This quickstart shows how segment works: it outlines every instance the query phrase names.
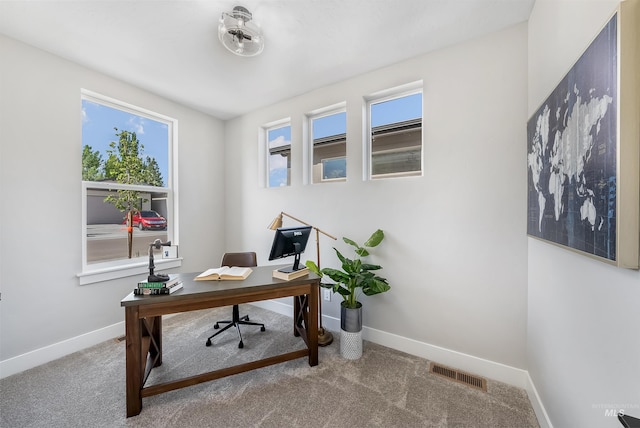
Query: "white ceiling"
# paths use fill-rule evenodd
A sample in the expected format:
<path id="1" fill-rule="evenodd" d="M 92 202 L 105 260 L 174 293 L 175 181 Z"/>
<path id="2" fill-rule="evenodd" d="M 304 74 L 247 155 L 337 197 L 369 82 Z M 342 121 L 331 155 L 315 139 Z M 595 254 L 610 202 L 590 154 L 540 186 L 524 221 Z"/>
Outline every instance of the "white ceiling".
<path id="1" fill-rule="evenodd" d="M 528 19 L 535 0 L 212 0 L 205 1 L 185 0 L 108 0 L 60 1 L 0 0 L 0 33 L 34 46 L 222 119 L 228 119 L 323 86 L 424 53 L 501 29 Z M 254 20 L 263 28 L 265 48 L 261 56 L 249 58 L 238 57 L 225 50 L 217 39 L 217 23 L 222 12 L 231 10 L 236 5 L 246 6 L 253 14 Z"/>

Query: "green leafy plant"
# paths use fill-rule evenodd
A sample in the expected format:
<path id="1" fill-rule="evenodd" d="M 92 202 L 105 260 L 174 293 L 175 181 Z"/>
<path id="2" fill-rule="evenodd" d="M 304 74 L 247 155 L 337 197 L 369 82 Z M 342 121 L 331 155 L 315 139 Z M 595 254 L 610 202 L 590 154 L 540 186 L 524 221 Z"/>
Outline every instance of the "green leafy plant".
<path id="1" fill-rule="evenodd" d="M 325 275 L 335 282 L 333 283 L 322 283 L 322 287 L 332 289 L 334 293 L 340 294 L 343 299 L 343 306 L 350 308 L 356 308 L 358 303 L 357 299 L 360 292 L 370 296 L 389 291 L 391 287 L 386 279 L 377 275 L 373 272 L 383 268 L 379 265 L 364 263 L 362 259 L 370 254 L 367 248 L 377 247 L 384 240 L 384 232 L 378 228 L 362 246 L 348 238 L 343 237 L 344 242 L 354 247 L 356 257 L 352 259 L 347 258 L 334 247 L 335 252 L 342 264 L 342 270 L 331 268 L 320 269 L 311 259 L 305 263 L 308 268 L 322 278 Z"/>

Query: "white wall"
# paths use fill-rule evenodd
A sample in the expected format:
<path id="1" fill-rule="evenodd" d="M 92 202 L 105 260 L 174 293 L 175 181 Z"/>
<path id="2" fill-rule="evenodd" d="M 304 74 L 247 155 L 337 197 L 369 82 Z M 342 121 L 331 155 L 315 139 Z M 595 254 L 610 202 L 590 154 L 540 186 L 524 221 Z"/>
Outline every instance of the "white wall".
<path id="1" fill-rule="evenodd" d="M 527 359 L 529 372 L 552 425 L 559 427 L 617 427 L 619 423 L 613 416 L 605 416 L 607 411 L 624 409 L 629 415 L 640 416 L 640 272 L 614 267 L 534 239 L 528 239 L 528 274 L 529 278 Z M 537 0 L 529 21 L 529 62 L 528 117 L 542 103 L 610 18 L 619 3 L 613 0 L 589 1 Z"/>
<path id="2" fill-rule="evenodd" d="M 223 249 L 224 214 L 219 202 L 224 196 L 222 160 L 224 129 L 223 122 L 8 38 L 0 36 L 0 214 L 0 358 L 3 377 L 28 364 L 40 363 L 52 356 L 63 354 L 124 332 L 124 314 L 119 301 L 131 291 L 136 279 L 132 278 L 81 286 L 76 276 L 81 270 L 81 132 L 80 89 L 84 88 L 179 119 L 179 189 L 180 209 L 180 255 L 184 257 L 183 271 L 195 271 L 218 260 Z"/>
<path id="3" fill-rule="evenodd" d="M 273 234 L 265 226 L 283 209 L 333 234 L 361 241 L 380 226 L 388 237 L 372 261 L 381 263 L 394 289 L 385 295 L 364 298 L 366 334 L 371 339 L 435 359 L 460 355 L 459 366 L 481 373 L 488 366 L 473 361 L 528 370 L 553 426 L 619 426 L 615 418 L 603 416 L 612 404 L 640 417 L 639 272 L 613 267 L 525 236 L 526 172 L 526 120 L 555 86 L 618 6 L 615 0 L 537 0 L 528 25 L 523 25 L 407 61 L 260 110 L 224 124 L 215 119 L 38 50 L 0 36 L 0 288 L 0 369 L 28 355 L 53 355 L 49 346 L 64 352 L 99 338 L 102 330 L 122 329 L 123 312 L 118 303 L 131 289 L 130 279 L 80 286 L 76 275 L 80 270 L 80 91 L 82 87 L 180 119 L 180 253 L 185 259 L 182 271 L 198 270 L 218 260 L 222 250 L 256 250 L 264 264 Z M 362 95 L 420 79 L 424 80 L 424 177 L 362 183 Z M 302 186 L 302 119 L 305 112 L 346 100 L 348 116 L 348 182 Z M 289 116 L 293 119 L 293 180 L 290 188 L 268 189 L 259 186 L 257 137 L 259 125 Z M 321 238 L 323 266 L 336 265 L 332 245 L 345 249 L 345 244 Z M 338 320 L 338 299 L 323 304 L 326 324 Z M 309 245 L 305 258 L 315 259 L 314 245 Z M 44 222 L 41 209 L 47 207 Z"/>
<path id="4" fill-rule="evenodd" d="M 362 243 L 377 227 L 385 230 L 386 240 L 376 251 L 372 261 L 380 263 L 393 288 L 387 294 L 363 298 L 365 332 L 370 339 L 430 357 L 450 358 L 438 352 L 444 348 L 517 369 L 526 369 L 525 349 L 526 327 L 526 232 L 525 225 L 526 163 L 526 24 L 521 24 L 491 35 L 425 55 L 318 90 L 229 121 L 225 127 L 227 176 L 227 245 L 230 249 L 258 251 L 260 263 L 266 263 L 273 233 L 265 228 L 281 209 L 339 237 L 346 236 Z M 424 177 L 362 182 L 363 95 L 422 79 L 424 83 Z M 302 185 L 302 125 L 304 113 L 346 100 L 347 111 L 347 182 Z M 261 125 L 287 117 L 292 118 L 292 185 L 287 188 L 260 188 L 257 134 Z M 346 244 L 321 237 L 322 266 L 337 265 L 332 245 L 348 252 Z M 328 322 L 339 318 L 339 302 L 337 297 L 322 304 Z M 309 244 L 302 260 L 316 258 L 314 243 Z M 297 225 L 294 221 L 285 219 L 285 225 Z M 462 364 L 473 364 L 463 358 Z"/>

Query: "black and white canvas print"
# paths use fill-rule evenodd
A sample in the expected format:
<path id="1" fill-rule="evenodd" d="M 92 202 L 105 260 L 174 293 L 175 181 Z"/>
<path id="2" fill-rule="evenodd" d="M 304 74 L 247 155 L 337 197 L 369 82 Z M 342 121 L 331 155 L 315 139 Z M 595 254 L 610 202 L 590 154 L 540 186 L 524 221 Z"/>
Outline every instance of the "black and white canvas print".
<path id="1" fill-rule="evenodd" d="M 529 235 L 612 261 L 616 261 L 617 142 L 617 24 L 614 16 L 587 49 L 551 94 L 529 120 L 527 125 L 528 145 L 528 209 L 527 230 Z"/>

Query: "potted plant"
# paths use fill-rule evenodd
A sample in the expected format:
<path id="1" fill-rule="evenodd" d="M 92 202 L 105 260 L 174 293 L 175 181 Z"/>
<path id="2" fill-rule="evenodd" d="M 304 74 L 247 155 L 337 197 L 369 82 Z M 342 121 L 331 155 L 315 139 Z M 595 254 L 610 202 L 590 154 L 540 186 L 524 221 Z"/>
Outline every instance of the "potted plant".
<path id="1" fill-rule="evenodd" d="M 360 358 L 362 351 L 362 340 L 361 336 L 362 322 L 362 304 L 357 300 L 360 293 L 370 296 L 385 292 L 391 289 L 386 279 L 377 275 L 373 272 L 381 269 L 381 265 L 375 265 L 363 262 L 362 259 L 370 254 L 368 249 L 378 246 L 384 240 L 384 232 L 378 228 L 362 246 L 349 238 L 343 237 L 344 242 L 354 247 L 356 256 L 352 259 L 345 257 L 338 249 L 334 249 L 341 263 L 342 269 L 326 268 L 321 269 L 312 261 L 305 262 L 308 268 L 322 278 L 327 275 L 335 283 L 321 283 L 322 287 L 329 288 L 342 296 L 341 309 L 341 354 L 345 357 L 351 359 Z"/>

